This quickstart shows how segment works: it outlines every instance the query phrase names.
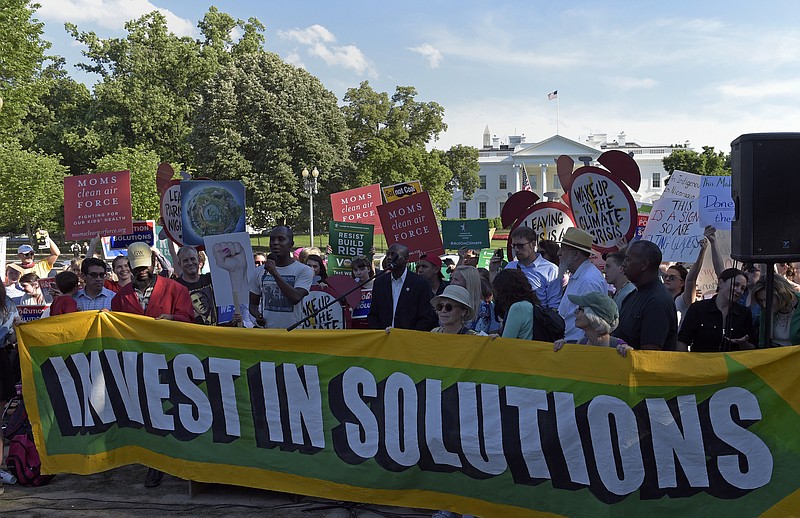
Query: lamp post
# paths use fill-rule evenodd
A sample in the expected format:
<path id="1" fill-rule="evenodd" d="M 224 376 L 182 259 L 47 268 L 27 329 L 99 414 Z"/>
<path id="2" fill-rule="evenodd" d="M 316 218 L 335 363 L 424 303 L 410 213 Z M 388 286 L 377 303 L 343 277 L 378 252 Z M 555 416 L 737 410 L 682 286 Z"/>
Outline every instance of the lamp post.
<path id="1" fill-rule="evenodd" d="M 307 168 L 303 168 L 302 175 L 304 182 L 304 188 L 308 191 L 309 195 L 310 230 L 310 246 L 314 247 L 314 226 L 313 203 L 313 196 L 318 193 L 318 178 L 320 173 L 316 167 L 314 167 L 310 174 Z"/>

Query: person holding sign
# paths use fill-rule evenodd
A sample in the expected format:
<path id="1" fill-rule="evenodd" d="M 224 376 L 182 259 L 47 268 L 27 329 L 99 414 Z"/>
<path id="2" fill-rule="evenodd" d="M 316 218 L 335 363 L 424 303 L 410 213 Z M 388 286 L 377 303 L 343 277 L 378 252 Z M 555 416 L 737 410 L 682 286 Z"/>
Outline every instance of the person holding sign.
<path id="1" fill-rule="evenodd" d="M 623 268 L 625 275 L 637 288 L 622 304 L 619 326 L 612 334 L 638 350 L 676 350 L 678 325 L 674 299 L 664 286 L 659 277 L 659 267 L 662 260 L 662 253 L 656 244 L 650 241 L 640 240 L 634 242 L 627 247 Z"/>
<path id="2" fill-rule="evenodd" d="M 249 280 L 250 295 L 249 310 L 257 326 L 267 328 L 286 328 L 304 318 L 301 301 L 310 291 L 313 280 L 313 269 L 293 258 L 292 251 L 294 244 L 292 230 L 286 226 L 277 226 L 270 233 L 270 252 L 265 265 L 257 268 Z"/>
<path id="3" fill-rule="evenodd" d="M 47 240 L 49 245 L 50 253 L 46 258 L 37 262 L 34 260 L 35 254 L 34 248 L 27 244 L 21 245 L 18 249 L 18 256 L 20 260 L 19 265 L 23 270 L 23 274 L 34 273 L 40 278 L 46 278 L 53 267 L 60 254 L 60 250 L 54 241 L 47 236 Z"/>
<path id="4" fill-rule="evenodd" d="M 194 246 L 186 245 L 178 249 L 177 258 L 182 273 L 175 281 L 186 287 L 189 292 L 194 310 L 194 323 L 209 325 L 217 325 L 217 308 L 214 302 L 214 296 L 211 273 L 201 274 L 198 251 Z"/>
<path id="5" fill-rule="evenodd" d="M 713 298 L 693 303 L 685 314 L 678 336 L 678 350 L 697 352 L 726 352 L 734 350 L 753 349 L 750 339 L 754 334 L 750 311 L 738 302 L 747 286 L 747 278 L 743 272 L 734 268 L 728 268 L 719 275 L 717 293 Z"/>

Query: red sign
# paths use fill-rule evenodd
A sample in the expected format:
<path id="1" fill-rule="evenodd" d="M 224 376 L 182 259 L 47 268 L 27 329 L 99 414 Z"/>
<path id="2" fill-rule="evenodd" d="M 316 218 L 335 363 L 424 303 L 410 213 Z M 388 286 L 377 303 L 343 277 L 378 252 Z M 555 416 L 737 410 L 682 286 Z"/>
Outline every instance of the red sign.
<path id="1" fill-rule="evenodd" d="M 399 243 L 407 246 L 409 250 L 409 262 L 415 262 L 424 254 L 442 255 L 444 251 L 443 244 L 428 192 L 423 192 L 418 194 L 381 205 L 377 209 L 385 233 L 386 241 L 389 246 L 395 243 Z"/>
<path id="2" fill-rule="evenodd" d="M 118 171 L 120 172 L 98 173 L 64 177 L 64 213 L 67 240 L 80 240 L 89 239 L 97 235 L 112 235 L 129 234 L 133 232 L 131 202 L 130 171 Z"/>
<path id="3" fill-rule="evenodd" d="M 380 183 L 368 186 L 330 194 L 333 217 L 334 221 L 368 224 L 374 224 L 376 234 L 384 234 L 381 225 L 381 221 L 378 216 L 377 207 L 382 204 Z"/>

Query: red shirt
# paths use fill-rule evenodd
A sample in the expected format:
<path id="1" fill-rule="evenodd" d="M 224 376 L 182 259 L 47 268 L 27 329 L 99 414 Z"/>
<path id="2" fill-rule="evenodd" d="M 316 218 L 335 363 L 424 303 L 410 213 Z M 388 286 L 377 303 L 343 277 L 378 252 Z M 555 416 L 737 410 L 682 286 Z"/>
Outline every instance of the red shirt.
<path id="1" fill-rule="evenodd" d="M 62 295 L 57 297 L 50 307 L 50 315 L 52 316 L 75 312 L 78 311 L 77 303 L 71 295 Z"/>

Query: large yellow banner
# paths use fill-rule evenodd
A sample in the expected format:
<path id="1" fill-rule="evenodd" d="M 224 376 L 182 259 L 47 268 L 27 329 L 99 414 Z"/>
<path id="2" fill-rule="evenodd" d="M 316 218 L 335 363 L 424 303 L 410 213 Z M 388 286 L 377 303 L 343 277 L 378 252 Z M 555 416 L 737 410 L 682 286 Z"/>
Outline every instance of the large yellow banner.
<path id="1" fill-rule="evenodd" d="M 797 347 L 721 354 L 634 352 L 621 359 L 613 349 L 574 345 L 554 354 L 551 344 L 409 331 L 273 331 L 207 327 L 123 314 L 84 312 L 23 324 L 19 331 L 25 395 L 45 473 L 92 473 L 137 462 L 195 481 L 229 483 L 343 500 L 451 510 L 484 516 L 535 514 L 578 516 L 650 513 L 780 515 L 800 510 L 799 357 Z"/>

